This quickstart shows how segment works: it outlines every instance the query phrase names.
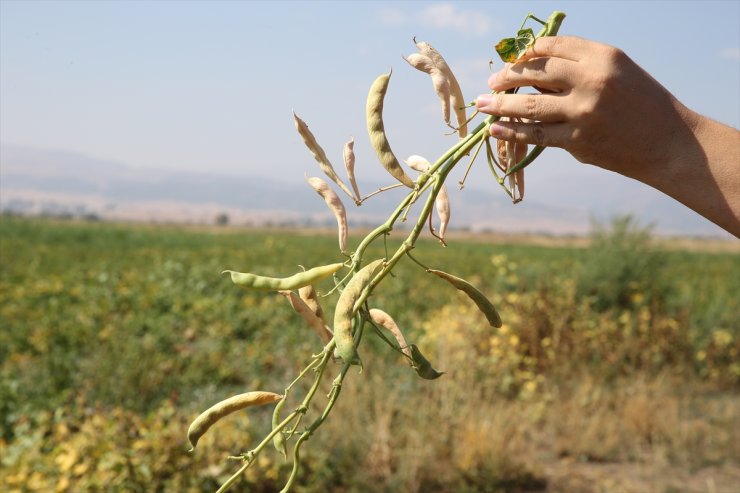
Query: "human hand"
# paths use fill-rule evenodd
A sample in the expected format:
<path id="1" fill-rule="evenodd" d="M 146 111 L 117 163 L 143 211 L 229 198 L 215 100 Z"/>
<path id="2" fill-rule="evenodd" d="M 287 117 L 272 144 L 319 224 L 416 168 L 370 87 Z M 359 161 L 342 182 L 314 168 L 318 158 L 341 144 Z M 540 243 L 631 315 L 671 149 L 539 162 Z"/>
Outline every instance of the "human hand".
<path id="1" fill-rule="evenodd" d="M 642 172 L 641 168 L 660 166 L 671 161 L 678 150 L 677 139 L 686 138 L 694 114 L 682 105 L 661 85 L 620 50 L 606 45 L 575 37 L 558 36 L 538 38 L 532 48 L 516 64 L 509 64 L 489 78 L 490 89 L 501 92 L 517 87 L 532 86 L 540 90 L 543 94 L 496 94 L 478 96 L 476 107 L 484 113 L 526 119 L 530 123 L 498 122 L 491 126 L 491 135 L 499 139 L 564 148 L 581 162 L 592 164 L 635 177 Z"/>
<path id="2" fill-rule="evenodd" d="M 641 181 L 671 196 L 740 238 L 740 132 L 692 111 L 679 102 L 672 94 L 620 50 L 610 46 L 575 37 L 555 36 L 538 38 L 532 48 L 515 64 L 509 64 L 489 78 L 489 86 L 498 93 L 479 96 L 476 101 L 477 109 L 484 113 L 523 119 L 519 122 L 501 121 L 493 123 L 490 128 L 491 136 L 501 140 L 564 148 L 581 162 L 593 164 Z M 528 86 L 537 88 L 541 94 L 503 94 L 507 89 Z"/>

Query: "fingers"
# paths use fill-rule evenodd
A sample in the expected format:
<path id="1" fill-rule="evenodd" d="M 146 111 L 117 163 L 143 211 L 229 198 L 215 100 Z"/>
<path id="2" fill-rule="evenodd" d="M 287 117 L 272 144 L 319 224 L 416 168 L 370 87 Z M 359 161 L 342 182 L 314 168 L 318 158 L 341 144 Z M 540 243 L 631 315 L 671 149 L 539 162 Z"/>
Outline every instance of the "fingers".
<path id="1" fill-rule="evenodd" d="M 567 96 L 556 94 L 499 94 L 489 95 L 485 94 L 478 97 L 476 101 L 476 108 L 484 113 L 500 116 L 505 116 L 547 122 L 561 122 L 569 118 Z"/>
<path id="2" fill-rule="evenodd" d="M 534 86 L 541 87 L 553 91 L 563 90 L 574 86 L 573 77 L 577 70 L 577 62 L 557 58 L 543 57 L 512 64 L 506 64 L 503 69 L 492 75 L 489 79 L 490 88 L 497 91 L 504 91 L 515 87 Z"/>
<path id="3" fill-rule="evenodd" d="M 578 61 L 585 55 L 592 50 L 594 46 L 600 44 L 575 36 L 546 36 L 537 38 L 533 46 L 529 48 L 525 54 L 519 58 L 518 62 L 527 60 L 538 57 L 554 57 L 574 61 Z"/>
<path id="4" fill-rule="evenodd" d="M 506 64 L 504 68 L 489 78 L 489 85 L 493 90 L 502 91 L 516 87 L 531 86 L 543 87 L 549 90 L 563 90 L 574 86 L 579 72 L 578 62 L 583 60 L 602 50 L 606 45 L 571 36 L 551 36 L 537 38 L 533 46 L 513 64 Z"/>
<path id="5" fill-rule="evenodd" d="M 570 125 L 563 123 L 553 123 L 547 124 L 539 122 L 531 123 L 509 122 L 499 122 L 492 123 L 490 129 L 490 133 L 492 137 L 503 140 L 542 146 L 561 147 L 565 148 L 567 144 L 571 141 L 572 133 Z"/>

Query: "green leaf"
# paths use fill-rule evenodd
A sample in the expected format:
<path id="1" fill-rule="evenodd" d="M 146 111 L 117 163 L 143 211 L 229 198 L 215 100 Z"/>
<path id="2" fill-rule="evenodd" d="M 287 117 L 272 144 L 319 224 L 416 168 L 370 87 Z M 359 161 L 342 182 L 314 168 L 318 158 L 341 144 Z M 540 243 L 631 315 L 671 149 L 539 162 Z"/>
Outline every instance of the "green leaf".
<path id="1" fill-rule="evenodd" d="M 515 62 L 519 58 L 534 44 L 535 40 L 534 32 L 531 28 L 527 28 L 518 31 L 515 38 L 503 38 L 495 47 L 495 49 L 503 61 L 507 63 Z"/>

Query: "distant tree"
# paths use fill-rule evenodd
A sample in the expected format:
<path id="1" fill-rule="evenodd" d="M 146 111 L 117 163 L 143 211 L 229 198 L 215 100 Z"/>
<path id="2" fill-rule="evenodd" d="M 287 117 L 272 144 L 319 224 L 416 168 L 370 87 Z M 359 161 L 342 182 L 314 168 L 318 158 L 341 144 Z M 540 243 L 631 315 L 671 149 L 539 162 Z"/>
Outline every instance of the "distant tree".
<path id="1" fill-rule="evenodd" d="M 225 226 L 229 224 L 229 218 L 228 214 L 224 213 L 221 213 L 216 216 L 215 222 L 217 226 Z"/>

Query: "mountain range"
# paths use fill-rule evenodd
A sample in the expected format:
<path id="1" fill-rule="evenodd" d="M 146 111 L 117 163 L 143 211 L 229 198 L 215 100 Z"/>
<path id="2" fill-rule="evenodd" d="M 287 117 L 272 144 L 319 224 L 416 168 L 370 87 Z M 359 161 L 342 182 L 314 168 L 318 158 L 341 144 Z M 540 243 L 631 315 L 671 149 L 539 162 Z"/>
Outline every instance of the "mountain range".
<path id="1" fill-rule="evenodd" d="M 243 174 L 142 168 L 69 151 L 2 145 L 0 149 L 0 207 L 3 211 L 24 214 L 74 215 L 113 220 L 213 223 L 220 216 L 233 224 L 322 226 L 333 224 L 334 219 L 321 199 L 310 189 L 301 176 L 268 178 Z M 513 206 L 496 184 L 484 187 L 475 182 L 462 189 L 449 185 L 452 213 L 451 228 L 486 231 L 525 232 L 559 235 L 587 233 L 594 219 L 603 221 L 614 215 L 631 214 L 644 224 L 652 224 L 656 234 L 691 236 L 728 236 L 721 229 L 669 198 L 641 184 L 603 172 L 589 175 L 587 180 L 568 169 L 539 177 L 535 172 L 528 175 L 528 195 L 522 203 Z M 379 224 L 394 210 L 406 191 L 395 189 L 376 196 L 356 208 L 348 198 L 345 202 L 351 226 Z M 388 181 L 360 185 L 364 194 L 392 183 Z"/>

